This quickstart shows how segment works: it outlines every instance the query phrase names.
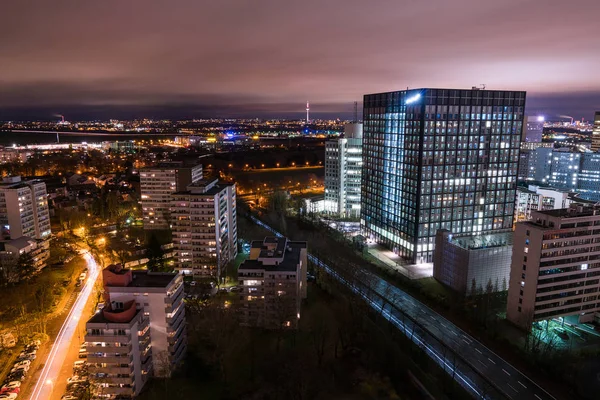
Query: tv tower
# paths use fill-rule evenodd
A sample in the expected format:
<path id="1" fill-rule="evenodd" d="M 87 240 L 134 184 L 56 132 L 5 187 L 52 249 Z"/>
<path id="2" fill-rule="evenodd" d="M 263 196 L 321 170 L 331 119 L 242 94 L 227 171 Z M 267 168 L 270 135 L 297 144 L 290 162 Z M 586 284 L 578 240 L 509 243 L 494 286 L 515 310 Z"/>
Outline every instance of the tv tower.
<path id="1" fill-rule="evenodd" d="M 309 113 L 310 109 L 309 105 L 309 101 L 307 101 L 306 106 L 306 124 L 309 124 Z"/>

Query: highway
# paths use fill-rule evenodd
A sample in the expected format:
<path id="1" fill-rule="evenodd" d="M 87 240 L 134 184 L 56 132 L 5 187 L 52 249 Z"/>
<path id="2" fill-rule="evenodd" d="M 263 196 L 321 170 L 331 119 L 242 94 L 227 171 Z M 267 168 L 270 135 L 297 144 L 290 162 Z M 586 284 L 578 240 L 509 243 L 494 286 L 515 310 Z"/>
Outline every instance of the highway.
<path id="1" fill-rule="evenodd" d="M 86 261 L 88 270 L 86 280 L 81 290 L 61 328 L 52 346 L 41 373 L 35 385 L 30 400 L 49 400 L 60 372 L 71 342 L 77 329 L 78 323 L 81 317 L 87 302 L 91 295 L 96 281 L 99 275 L 100 269 L 90 252 L 86 252 L 82 254 Z"/>
<path id="2" fill-rule="evenodd" d="M 310 253 L 309 260 L 345 285 L 355 293 L 364 299 L 369 305 L 400 330 L 468 392 L 479 399 L 542 400 L 555 400 L 555 398 L 477 340 L 437 313 L 405 292 L 364 268 L 358 266 L 351 281 L 342 276 L 324 262 Z M 252 216 L 253 221 L 278 236 L 283 237 L 280 233 Z"/>

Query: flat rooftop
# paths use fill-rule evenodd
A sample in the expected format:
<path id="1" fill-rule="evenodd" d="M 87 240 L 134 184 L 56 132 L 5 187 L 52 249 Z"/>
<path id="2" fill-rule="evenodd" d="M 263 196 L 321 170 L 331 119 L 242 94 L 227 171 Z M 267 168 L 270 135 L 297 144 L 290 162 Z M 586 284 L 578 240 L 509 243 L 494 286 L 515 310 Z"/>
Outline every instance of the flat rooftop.
<path id="1" fill-rule="evenodd" d="M 176 273 L 155 272 L 143 271 L 137 271 L 133 270 L 132 273 L 132 280 L 127 287 L 148 287 L 163 288 L 167 287 L 178 274 Z"/>
<path id="2" fill-rule="evenodd" d="M 270 237 L 266 237 L 263 241 L 257 240 L 253 241 L 251 245 L 252 249 L 260 249 L 260 253 L 257 259 L 250 259 L 245 261 L 240 265 L 239 270 L 249 270 L 282 271 L 288 272 L 296 271 L 300 260 L 301 250 L 307 248 L 307 242 L 299 241 L 289 241 L 284 238 Z M 277 264 L 268 264 L 266 265 L 259 259 L 280 258 L 283 256 L 283 260 Z"/>
<path id="3" fill-rule="evenodd" d="M 452 238 L 451 243 L 463 248 L 473 250 L 505 246 L 513 244 L 513 231 L 509 232 L 506 232 L 490 234 L 484 234 L 472 236 L 454 237 Z"/>

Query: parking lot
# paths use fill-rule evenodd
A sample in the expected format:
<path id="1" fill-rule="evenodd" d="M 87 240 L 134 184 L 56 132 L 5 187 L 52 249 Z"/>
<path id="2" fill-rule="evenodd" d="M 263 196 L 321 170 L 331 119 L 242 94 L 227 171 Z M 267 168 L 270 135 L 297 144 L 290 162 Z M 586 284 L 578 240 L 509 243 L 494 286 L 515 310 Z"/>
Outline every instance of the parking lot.
<path id="1" fill-rule="evenodd" d="M 39 340 L 35 340 L 20 348 L 20 352 L 17 356 L 12 367 L 2 385 L 0 392 L 0 399 L 10 399 L 10 400 L 19 398 L 21 390 L 21 386 L 28 378 L 32 363 L 37 357 L 37 352 L 41 344 Z M 19 349 L 17 346 L 15 349 Z"/>

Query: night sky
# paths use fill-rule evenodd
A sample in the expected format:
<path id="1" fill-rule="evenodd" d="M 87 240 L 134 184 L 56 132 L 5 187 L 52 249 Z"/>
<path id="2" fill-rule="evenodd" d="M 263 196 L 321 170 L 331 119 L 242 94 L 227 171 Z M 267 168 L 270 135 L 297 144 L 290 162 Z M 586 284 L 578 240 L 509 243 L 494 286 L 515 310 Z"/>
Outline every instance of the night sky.
<path id="1" fill-rule="evenodd" d="M 548 1 L 485 0 L 209 0 L 3 1 L 0 28 L 0 119 L 51 119 L 57 112 L 73 119 L 151 117 L 177 118 L 196 117 L 303 117 L 305 100 L 311 100 L 314 117 L 350 117 L 353 101 L 361 101 L 363 94 L 419 87 L 448 87 L 467 88 L 485 83 L 489 89 L 524 90 L 528 91 L 528 113 L 544 113 L 550 118 L 563 114 L 590 120 L 600 105 L 600 3 L 596 0 Z"/>

